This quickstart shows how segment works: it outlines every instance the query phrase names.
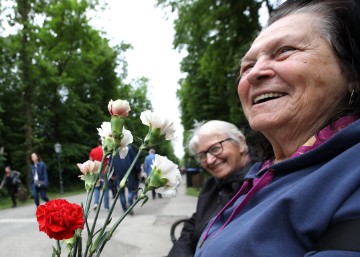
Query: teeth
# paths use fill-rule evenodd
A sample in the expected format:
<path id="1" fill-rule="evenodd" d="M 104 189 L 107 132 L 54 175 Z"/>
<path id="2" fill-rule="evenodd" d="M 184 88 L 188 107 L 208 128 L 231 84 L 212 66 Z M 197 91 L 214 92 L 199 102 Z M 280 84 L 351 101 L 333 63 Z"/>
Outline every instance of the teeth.
<path id="1" fill-rule="evenodd" d="M 280 97 L 286 95 L 283 93 L 265 93 L 267 94 L 263 94 L 258 96 L 254 99 L 254 102 L 255 104 L 264 99 L 269 98 L 275 98 Z"/>

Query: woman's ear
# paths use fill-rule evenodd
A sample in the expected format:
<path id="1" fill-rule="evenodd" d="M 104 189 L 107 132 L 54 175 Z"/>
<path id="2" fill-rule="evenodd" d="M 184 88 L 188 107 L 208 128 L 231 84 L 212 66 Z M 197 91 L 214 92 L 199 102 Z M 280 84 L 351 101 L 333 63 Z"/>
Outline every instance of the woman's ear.
<path id="1" fill-rule="evenodd" d="M 239 152 L 242 154 L 246 154 L 248 151 L 248 146 L 247 146 L 245 138 L 241 137 L 240 136 Z"/>

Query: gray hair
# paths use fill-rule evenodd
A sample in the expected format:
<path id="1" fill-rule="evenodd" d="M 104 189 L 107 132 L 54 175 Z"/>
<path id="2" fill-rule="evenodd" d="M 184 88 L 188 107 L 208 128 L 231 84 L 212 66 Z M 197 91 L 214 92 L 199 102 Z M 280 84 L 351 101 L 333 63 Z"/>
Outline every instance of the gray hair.
<path id="1" fill-rule="evenodd" d="M 245 137 L 241 131 L 233 124 L 225 121 L 217 120 L 213 120 L 206 122 L 205 121 L 199 122 L 195 121 L 194 125 L 192 130 L 190 130 L 190 135 L 189 139 L 188 144 L 189 153 L 192 155 L 196 154 L 196 150 L 199 144 L 200 138 L 205 135 L 224 135 L 231 139 L 239 145 L 242 143 L 242 138 L 245 142 Z"/>
<path id="2" fill-rule="evenodd" d="M 334 51 L 340 62 L 341 68 L 344 73 L 347 80 L 348 87 L 344 95 L 344 101 L 347 97 L 349 104 L 334 114 L 334 118 L 353 113 L 360 114 L 360 14 L 360 3 L 356 0 L 304 0 L 288 0 L 278 7 L 271 16 L 269 22 L 270 25 L 280 19 L 291 14 L 313 13 L 319 15 L 318 31 L 330 44 L 333 47 Z"/>

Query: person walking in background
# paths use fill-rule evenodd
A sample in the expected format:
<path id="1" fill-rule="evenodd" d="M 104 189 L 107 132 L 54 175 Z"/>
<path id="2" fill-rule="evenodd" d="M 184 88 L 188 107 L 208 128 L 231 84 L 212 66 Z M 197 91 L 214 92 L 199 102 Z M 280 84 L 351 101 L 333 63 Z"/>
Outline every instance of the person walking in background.
<path id="1" fill-rule="evenodd" d="M 89 154 L 89 159 L 93 161 L 96 160 L 101 162 L 102 160 L 103 155 L 102 142 L 101 138 L 99 138 L 97 142 L 97 146 L 91 149 L 91 150 Z"/>
<path id="2" fill-rule="evenodd" d="M 180 237 L 174 244 L 167 257 L 189 257 L 194 255 L 198 241 L 203 230 L 210 220 L 213 217 L 225 206 L 241 187 L 245 175 L 253 163 L 250 156 L 244 135 L 234 124 L 225 121 L 215 120 L 198 123 L 194 125 L 188 144 L 189 153 L 194 156 L 199 165 L 212 175 L 207 180 L 201 190 L 199 195 L 195 213 L 189 219 L 185 221 Z"/>
<path id="3" fill-rule="evenodd" d="M 18 185 L 21 184 L 20 176 L 20 172 L 15 170 L 12 170 L 10 166 L 6 166 L 5 169 L 5 174 L 1 182 L 0 187 L 0 191 L 4 186 L 7 188 L 8 194 L 10 197 L 12 201 L 12 208 L 14 208 L 17 206 L 16 199 L 16 194 L 18 190 Z"/>
<path id="4" fill-rule="evenodd" d="M 150 174 L 152 169 L 151 166 L 155 157 L 155 153 L 156 153 L 155 149 L 151 148 L 148 153 L 149 154 L 145 157 L 144 164 L 144 170 L 145 172 L 147 177 L 149 177 Z M 156 198 L 156 194 L 155 190 L 152 190 L 152 198 L 154 199 Z M 158 194 L 159 198 L 162 198 L 161 194 Z"/>
<path id="5" fill-rule="evenodd" d="M 128 178 L 128 181 L 126 185 L 127 193 L 127 198 L 126 195 L 126 191 L 125 189 L 120 192 L 120 203 L 123 211 L 126 211 L 129 206 L 132 205 L 135 197 L 136 191 L 138 189 L 139 183 L 140 170 L 139 165 L 135 164 Z M 113 166 L 114 172 L 116 179 L 116 184 L 119 185 L 121 180 L 122 180 L 135 158 L 136 154 L 134 148 L 128 144 L 128 152 L 124 159 L 121 159 L 119 154 L 116 155 L 113 160 Z M 130 214 L 133 215 L 133 211 L 131 211 Z"/>
<path id="6" fill-rule="evenodd" d="M 147 179 L 147 174 L 145 172 L 144 167 L 144 163 L 141 163 L 140 166 L 140 179 L 139 183 L 145 183 L 146 177 Z"/>
<path id="7" fill-rule="evenodd" d="M 96 161 L 94 160 L 101 162 L 103 157 L 102 141 L 100 137 L 97 142 L 97 146 L 91 149 L 90 153 L 89 154 L 89 159 L 92 161 Z M 107 162 L 104 163 L 104 168 L 101 175 L 100 180 L 100 185 L 95 187 L 94 190 L 94 203 L 93 210 L 96 210 L 98 206 L 100 198 L 100 192 L 104 184 L 104 178 L 102 178 L 106 175 L 104 173 L 106 170 Z M 108 187 L 104 189 L 104 206 L 105 210 L 109 211 L 109 192 Z"/>
<path id="8" fill-rule="evenodd" d="M 39 193 L 41 198 L 41 199 L 45 201 L 46 202 L 50 201 L 49 200 L 46 194 L 48 186 L 48 177 L 46 165 L 41 159 L 39 155 L 35 152 L 31 154 L 31 161 L 32 163 L 30 173 L 30 187 L 33 193 L 36 206 L 40 206 Z"/>
<path id="9" fill-rule="evenodd" d="M 109 180 L 109 185 L 108 187 L 112 194 L 112 198 L 114 199 L 115 198 L 118 191 L 118 187 L 117 189 L 118 186 L 116 181 L 116 177 L 115 174 L 112 174 L 112 175 Z"/>

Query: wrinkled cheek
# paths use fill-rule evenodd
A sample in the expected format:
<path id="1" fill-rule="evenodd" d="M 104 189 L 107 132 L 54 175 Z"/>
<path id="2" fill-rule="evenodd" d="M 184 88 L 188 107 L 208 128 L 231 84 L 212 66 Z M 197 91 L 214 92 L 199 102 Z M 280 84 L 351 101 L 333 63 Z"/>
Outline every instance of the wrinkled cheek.
<path id="1" fill-rule="evenodd" d="M 241 78 L 238 85 L 237 90 L 239 98 L 242 104 L 245 103 L 247 95 L 248 95 L 249 89 L 249 84 L 245 78 Z"/>
<path id="2" fill-rule="evenodd" d="M 242 78 L 239 83 L 238 86 L 237 90 L 240 102 L 241 102 L 242 108 L 245 115 L 246 117 L 247 115 L 248 109 L 250 108 L 249 101 L 248 102 L 249 90 L 249 84 L 245 78 Z"/>

